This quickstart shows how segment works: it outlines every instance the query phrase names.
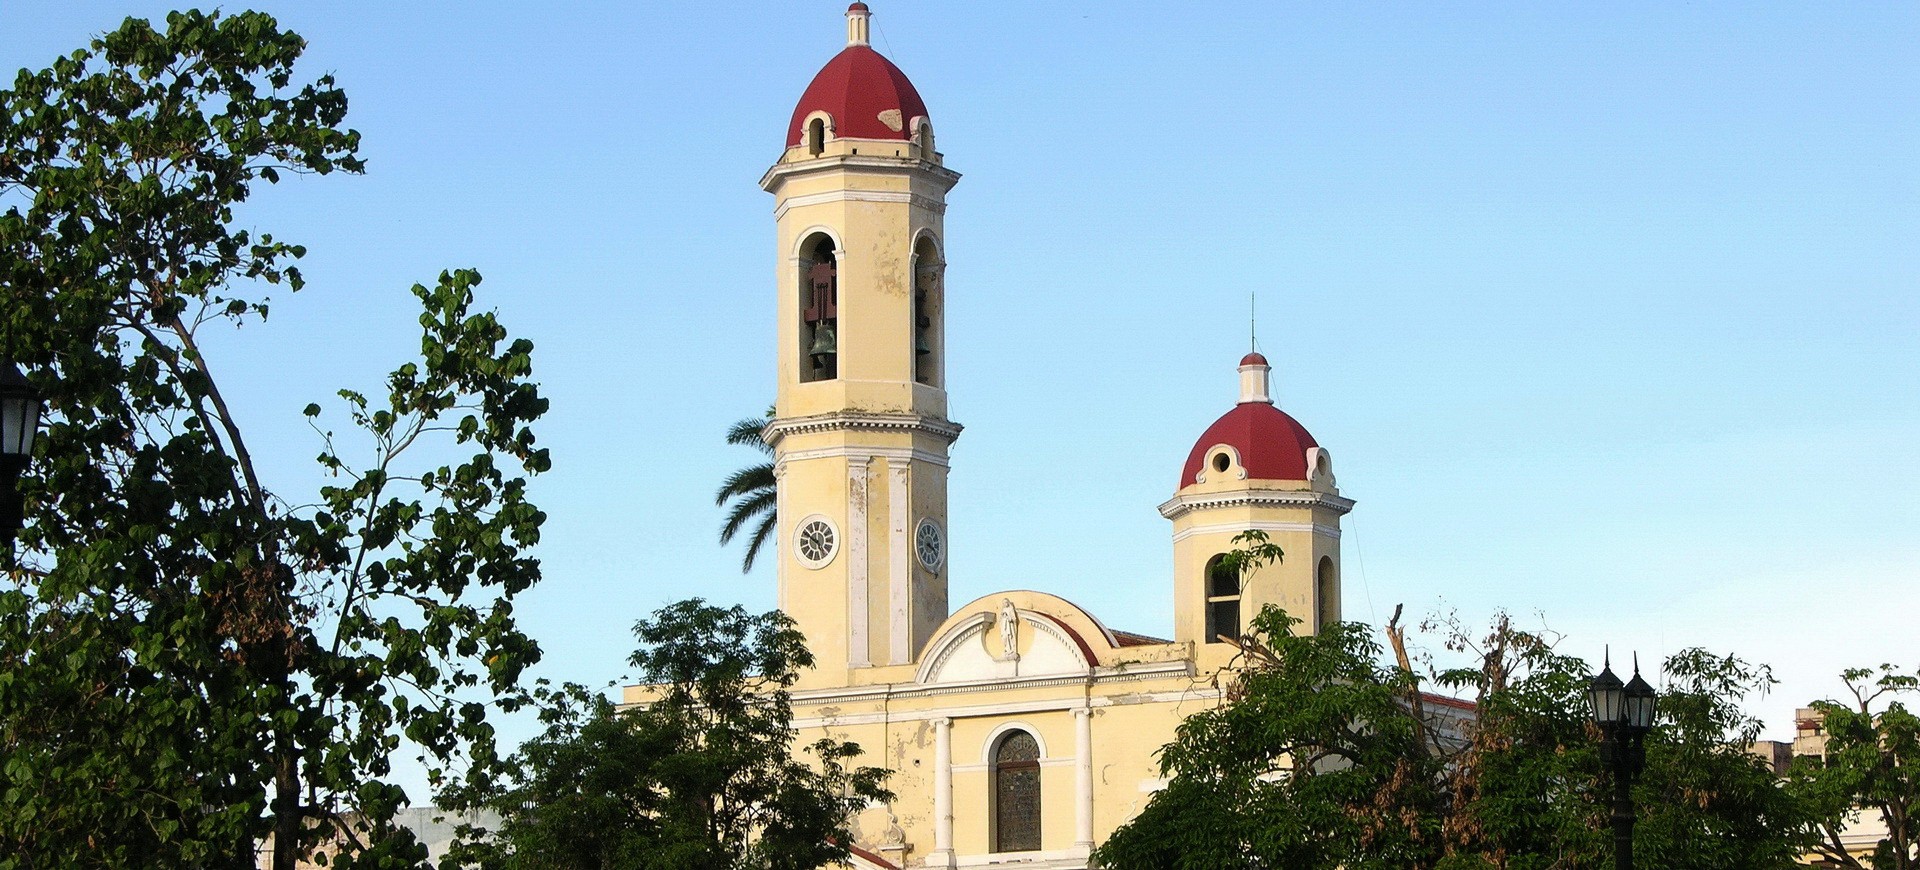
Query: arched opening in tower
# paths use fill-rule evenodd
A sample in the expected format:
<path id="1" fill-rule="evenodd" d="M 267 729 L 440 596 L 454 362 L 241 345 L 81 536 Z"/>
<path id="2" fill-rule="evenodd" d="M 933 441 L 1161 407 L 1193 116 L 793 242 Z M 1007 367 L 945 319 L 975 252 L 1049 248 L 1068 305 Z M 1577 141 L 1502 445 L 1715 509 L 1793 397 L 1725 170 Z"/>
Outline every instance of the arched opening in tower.
<path id="1" fill-rule="evenodd" d="M 914 369 L 916 382 L 936 387 L 942 386 L 944 333 L 942 320 L 943 302 L 942 296 L 944 264 L 936 243 L 930 236 L 922 236 L 916 244 L 914 255 L 914 304 L 913 313 Z"/>
<path id="2" fill-rule="evenodd" d="M 838 338 L 837 309 L 837 266 L 832 238 L 819 234 L 808 240 L 802 251 L 799 280 L 801 319 L 799 333 L 801 358 L 799 362 L 800 380 L 806 382 L 835 379 L 837 375 Z"/>
<path id="3" fill-rule="evenodd" d="M 808 130 L 806 139 L 809 156 L 818 157 L 823 154 L 826 136 L 824 119 L 814 118 L 808 125 Z"/>

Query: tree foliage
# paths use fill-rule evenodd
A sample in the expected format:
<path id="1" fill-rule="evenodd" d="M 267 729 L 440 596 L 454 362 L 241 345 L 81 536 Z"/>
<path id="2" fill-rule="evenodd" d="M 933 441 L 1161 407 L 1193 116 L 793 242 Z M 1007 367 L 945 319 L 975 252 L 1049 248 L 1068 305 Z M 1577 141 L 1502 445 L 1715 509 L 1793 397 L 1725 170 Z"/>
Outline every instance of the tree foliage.
<path id="1" fill-rule="evenodd" d="M 1468 667 L 1426 671 L 1426 678 L 1475 702 L 1471 716 L 1422 690 L 1423 679 L 1409 666 L 1383 664 L 1383 650 L 1365 626 L 1347 622 L 1325 626 L 1317 636 L 1295 633 L 1299 621 L 1271 607 L 1254 619 L 1221 706 L 1189 716 L 1160 755 L 1167 786 L 1097 851 L 1103 866 L 1115 868 L 1303 868 L 1477 870 L 1572 870 L 1611 867 L 1607 793 L 1583 693 L 1590 678 L 1587 664 L 1555 651 L 1551 635 L 1517 629 L 1503 616 L 1477 636 L 1451 617 L 1426 623 L 1444 647 L 1472 662 Z M 1745 749 L 1758 725 L 1738 709 L 1740 699 L 1772 682 L 1764 669 L 1690 650 L 1669 659 L 1661 720 L 1648 742 L 1648 768 L 1636 788 L 1640 814 L 1635 856 L 1643 865 L 1667 868 L 1763 868 L 1791 866 L 1797 805 L 1779 790 L 1768 769 Z"/>
<path id="2" fill-rule="evenodd" d="M 1816 851 L 1827 865 L 1865 870 L 1910 870 L 1920 866 L 1920 829 L 1914 815 L 1920 808 L 1920 718 L 1898 699 L 1920 691 L 1920 676 L 1886 664 L 1876 670 L 1850 669 L 1842 675 L 1853 699 L 1849 702 L 1829 700 L 1814 702 L 1825 741 L 1824 754 L 1797 758 L 1789 776 L 1789 788 L 1812 808 L 1811 832 Z M 1849 850 L 1845 833 L 1864 830 L 1877 819 L 1885 830 L 1863 861 Z"/>
<path id="3" fill-rule="evenodd" d="M 135 18 L 39 71 L 22 71 L 0 98 L 0 358 L 18 361 L 48 399 L 49 421 L 22 486 L 28 509 L 19 551 L 0 555 L 9 579 L 0 606 L 0 866 L 31 866 L 49 854 L 96 866 L 255 867 L 255 845 L 271 833 L 283 868 L 321 837 L 346 837 L 354 847 L 335 866 L 399 866 L 422 855 L 384 822 L 405 796 L 388 781 L 390 754 L 411 739 L 440 773 L 485 772 L 494 750 L 482 697 L 511 694 L 539 650 L 515 625 L 509 599 L 539 577 L 527 552 L 545 518 L 526 498 L 525 477 L 549 466 L 528 425 L 547 409 L 530 379 L 530 343 L 509 338 L 493 314 L 473 311 L 477 273 L 456 271 L 411 291 L 422 306 L 419 358 L 394 368 L 380 397 L 340 392 L 356 435 L 342 448 L 310 404 L 330 485 L 292 498 L 262 477 L 206 341 L 211 329 L 264 322 L 270 287 L 301 289 L 300 246 L 237 226 L 236 212 L 262 186 L 290 174 L 360 173 L 359 134 L 342 127 L 348 100 L 327 75 L 301 84 L 293 69 L 306 43 L 264 14 L 171 13 L 163 30 Z M 362 829 L 336 824 L 348 810 L 365 820 Z"/>
<path id="4" fill-rule="evenodd" d="M 783 613 L 751 615 L 739 607 L 720 609 L 694 599 L 666 607 L 634 627 L 641 646 L 631 660 L 650 684 L 651 700 L 641 707 L 621 709 L 575 685 L 542 692 L 547 730 L 517 753 L 518 773 L 510 786 L 479 800 L 505 817 L 494 841 L 455 857 L 496 869 L 579 868 L 809 870 L 846 859 L 850 817 L 872 801 L 890 799 L 882 784 L 887 771 L 847 765 L 862 752 L 855 744 L 823 738 L 806 747 L 811 763 L 793 757 L 789 687 L 812 661 L 802 636 Z"/>

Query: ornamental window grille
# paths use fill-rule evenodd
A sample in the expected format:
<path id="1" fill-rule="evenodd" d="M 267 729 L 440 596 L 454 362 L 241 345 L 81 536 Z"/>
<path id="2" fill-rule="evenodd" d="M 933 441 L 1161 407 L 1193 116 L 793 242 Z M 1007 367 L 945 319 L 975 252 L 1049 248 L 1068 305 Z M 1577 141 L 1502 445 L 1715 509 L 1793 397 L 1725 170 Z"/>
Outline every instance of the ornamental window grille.
<path id="1" fill-rule="evenodd" d="M 1211 558 L 1205 566 L 1205 643 L 1219 643 L 1222 637 L 1237 638 L 1240 633 L 1241 586 L 1238 572 L 1228 563 L 1224 553 Z"/>
<path id="2" fill-rule="evenodd" d="M 994 852 L 1034 851 L 1041 848 L 1041 787 L 1038 743 L 1032 735 L 1016 729 L 1004 736 L 995 748 L 993 774 Z"/>

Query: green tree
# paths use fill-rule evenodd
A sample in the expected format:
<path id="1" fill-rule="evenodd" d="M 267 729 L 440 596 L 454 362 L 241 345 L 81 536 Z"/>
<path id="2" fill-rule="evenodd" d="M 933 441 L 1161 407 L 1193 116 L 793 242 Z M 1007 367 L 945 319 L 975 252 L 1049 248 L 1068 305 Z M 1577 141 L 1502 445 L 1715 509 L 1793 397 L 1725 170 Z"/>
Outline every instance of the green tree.
<path id="1" fill-rule="evenodd" d="M 419 357 L 392 370 L 381 398 L 339 393 L 357 436 L 342 448 L 308 405 L 331 484 L 291 498 L 264 479 L 220 381 L 204 333 L 266 320 L 269 287 L 301 289 L 300 246 L 237 227 L 236 211 L 260 188 L 288 174 L 360 173 L 359 134 L 342 127 L 348 101 L 329 76 L 297 84 L 294 67 L 306 43 L 264 14 L 171 13 L 163 30 L 135 18 L 39 71 L 21 71 L 0 102 L 0 357 L 19 362 L 48 400 L 49 422 L 21 486 L 27 505 L 18 551 L 0 554 L 9 581 L 0 604 L 0 867 L 38 866 L 50 856 L 83 866 L 254 867 L 258 841 L 275 838 L 274 868 L 290 868 L 318 839 L 346 838 L 349 851 L 334 866 L 405 866 L 423 853 L 387 821 L 406 796 L 388 781 L 391 755 L 410 739 L 438 775 L 486 774 L 495 752 L 484 697 L 514 697 L 520 672 L 539 652 L 515 624 L 509 599 L 539 577 L 527 553 L 545 517 L 526 499 L 525 477 L 549 466 L 528 425 L 547 409 L 530 379 L 530 343 L 509 339 L 494 315 L 472 310 L 477 273 L 457 271 L 411 290 L 422 306 Z"/>
<path id="2" fill-rule="evenodd" d="M 813 660 L 793 622 L 778 611 L 752 616 L 740 607 L 720 609 L 695 599 L 668 606 L 634 627 L 641 646 L 631 660 L 654 690 L 645 706 L 616 710 L 605 698 L 574 685 L 541 692 L 547 729 L 516 754 L 518 772 L 508 787 L 480 800 L 505 818 L 494 840 L 455 857 L 493 868 L 568 868 L 812 870 L 848 858 L 849 819 L 870 801 L 888 799 L 882 769 L 846 766 L 862 752 L 855 744 L 824 738 L 807 747 L 812 764 L 793 757 L 789 687 Z"/>
<path id="3" fill-rule="evenodd" d="M 1471 659 L 1470 667 L 1428 673 L 1434 682 L 1475 700 L 1470 718 L 1449 714 L 1450 707 L 1425 694 L 1411 665 L 1386 665 L 1369 628 L 1348 622 L 1325 626 L 1319 635 L 1297 635 L 1298 621 L 1271 607 L 1255 617 L 1220 707 L 1189 716 L 1160 757 L 1168 782 L 1137 818 L 1117 831 L 1096 853 L 1103 866 L 1115 868 L 1302 868 L 1478 870 L 1572 870 L 1611 867 L 1607 798 L 1584 693 L 1590 675 L 1585 663 L 1554 651 L 1551 636 L 1517 629 L 1503 616 L 1476 637 L 1453 619 L 1428 621 L 1444 646 Z M 1635 851 L 1644 865 L 1668 868 L 1764 868 L 1792 866 L 1796 805 L 1746 747 L 1757 724 L 1738 710 L 1740 699 L 1770 683 L 1769 674 L 1737 660 L 1688 650 L 1670 659 L 1662 722 L 1648 741 L 1648 768 L 1636 790 L 1641 821 Z M 1388 633 L 1406 662 L 1396 617 Z"/>
<path id="4" fill-rule="evenodd" d="M 749 572 L 762 547 L 771 537 L 777 521 L 777 482 L 772 461 L 772 448 L 762 437 L 762 432 L 773 415 L 771 407 L 763 418 L 742 418 L 729 427 L 726 437 L 727 444 L 752 446 L 762 452 L 766 460 L 737 470 L 726 479 L 716 493 L 715 504 L 729 509 L 720 531 L 720 543 L 725 545 L 744 529 L 752 527 L 742 564 L 742 573 Z"/>
<path id="5" fill-rule="evenodd" d="M 1874 870 L 1912 870 L 1920 865 L 1920 823 L 1914 816 L 1920 808 L 1920 718 L 1897 698 L 1920 691 L 1920 675 L 1903 671 L 1889 664 L 1876 670 L 1850 669 L 1842 675 L 1853 699 L 1849 702 L 1829 700 L 1814 702 L 1825 738 L 1825 754 L 1796 759 L 1788 778 L 1789 788 L 1811 807 L 1813 848 L 1827 866 Z M 1877 819 L 1886 830 L 1864 862 L 1847 851 L 1842 834 Z"/>

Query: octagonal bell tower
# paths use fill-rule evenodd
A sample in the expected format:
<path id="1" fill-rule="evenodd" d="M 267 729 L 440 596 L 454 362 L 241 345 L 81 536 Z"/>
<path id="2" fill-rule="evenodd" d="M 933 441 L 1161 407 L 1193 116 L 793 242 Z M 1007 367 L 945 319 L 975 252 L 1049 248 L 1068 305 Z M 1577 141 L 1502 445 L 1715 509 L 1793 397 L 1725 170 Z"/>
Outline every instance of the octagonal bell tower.
<path id="1" fill-rule="evenodd" d="M 962 428 L 946 418 L 944 316 L 944 197 L 959 179 L 937 153 L 926 107 L 905 74 L 868 45 L 869 10 L 857 1 L 847 11 L 847 45 L 814 77 L 791 116 L 784 153 L 760 183 L 776 199 L 778 351 L 775 417 L 766 429 L 778 477 L 779 605 L 803 630 L 818 662 L 800 685 L 843 685 L 862 667 L 911 663 L 948 612 L 946 494 L 949 447 Z"/>
<path id="2" fill-rule="evenodd" d="M 1341 617 L 1340 543 L 1341 519 L 1355 503 L 1340 495 L 1333 476 L 1331 456 L 1298 421 L 1277 407 L 1270 393 L 1270 364 L 1257 351 L 1242 358 L 1238 367 L 1240 391 L 1238 403 L 1200 435 L 1186 460 L 1177 494 L 1159 509 L 1174 525 L 1175 639 L 1193 642 L 1202 668 L 1222 665 L 1238 650 L 1220 638 L 1245 632 L 1252 618 L 1267 605 L 1279 606 L 1302 622 L 1297 630 L 1308 634 Z M 1261 531 L 1284 552 L 1279 562 L 1260 566 L 1244 577 L 1222 567 L 1221 556 L 1241 546 L 1233 538 L 1249 530 Z"/>

